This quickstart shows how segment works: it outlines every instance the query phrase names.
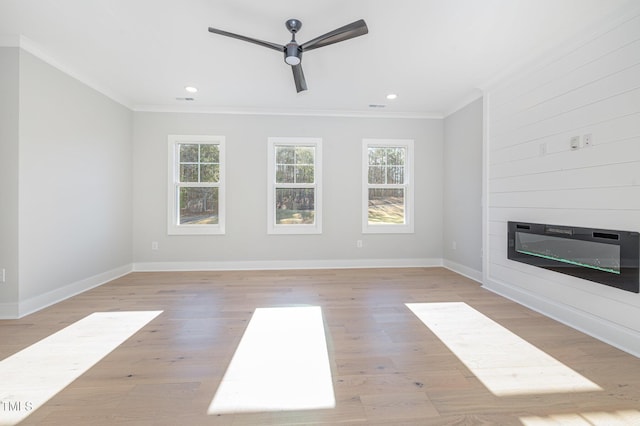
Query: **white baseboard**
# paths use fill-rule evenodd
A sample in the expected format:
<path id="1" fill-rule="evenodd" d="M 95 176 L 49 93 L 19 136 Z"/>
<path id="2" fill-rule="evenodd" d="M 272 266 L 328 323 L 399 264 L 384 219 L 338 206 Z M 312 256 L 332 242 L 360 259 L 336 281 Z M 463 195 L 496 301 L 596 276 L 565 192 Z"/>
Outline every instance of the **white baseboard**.
<path id="1" fill-rule="evenodd" d="M 337 259 L 329 260 L 279 260 L 257 261 L 223 261 L 219 262 L 213 261 L 189 262 L 141 262 L 133 264 L 133 271 L 146 272 L 171 271 L 208 271 L 239 270 L 264 270 L 307 269 L 338 269 L 361 268 L 384 268 L 407 267 L 431 267 L 442 266 L 442 259 L 436 258 L 420 258 L 416 259 L 357 259 L 341 260 Z"/>
<path id="2" fill-rule="evenodd" d="M 628 353 L 640 358 L 640 334 L 636 331 L 570 306 L 562 304 L 552 300 L 510 285 L 490 279 L 482 285 L 486 289 L 551 318 Z"/>
<path id="3" fill-rule="evenodd" d="M 110 281 L 132 272 L 132 265 L 128 264 L 81 280 L 67 285 L 49 292 L 42 294 L 19 303 L 18 318 L 20 318 L 57 303 Z"/>
<path id="4" fill-rule="evenodd" d="M 475 281 L 482 284 L 483 276 L 482 272 L 452 261 L 444 259 L 443 262 L 443 266 L 448 269 Z"/>

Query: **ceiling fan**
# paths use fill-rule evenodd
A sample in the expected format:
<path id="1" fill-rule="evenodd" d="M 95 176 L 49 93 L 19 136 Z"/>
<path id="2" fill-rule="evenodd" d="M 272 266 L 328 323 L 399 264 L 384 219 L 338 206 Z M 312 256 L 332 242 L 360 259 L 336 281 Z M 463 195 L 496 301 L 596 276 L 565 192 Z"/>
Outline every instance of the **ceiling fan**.
<path id="1" fill-rule="evenodd" d="M 245 41 L 279 51 L 284 53 L 284 59 L 286 63 L 292 67 L 295 85 L 298 93 L 307 90 L 307 87 L 301 64 L 302 54 L 304 52 L 360 36 L 368 33 L 368 29 L 365 21 L 361 19 L 332 31 L 302 44 L 298 44 L 295 39 L 296 34 L 300 29 L 302 25 L 301 21 L 297 19 L 290 19 L 285 22 L 285 26 L 292 35 L 292 40 L 285 45 L 278 44 L 260 40 L 210 27 L 208 29 L 209 32 Z"/>

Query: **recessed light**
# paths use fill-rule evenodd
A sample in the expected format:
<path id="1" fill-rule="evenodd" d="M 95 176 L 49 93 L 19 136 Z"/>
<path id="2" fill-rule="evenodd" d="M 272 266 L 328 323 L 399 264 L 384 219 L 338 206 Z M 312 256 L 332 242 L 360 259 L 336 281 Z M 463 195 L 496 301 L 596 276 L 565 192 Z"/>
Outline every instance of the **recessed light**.
<path id="1" fill-rule="evenodd" d="M 190 93 L 195 93 L 199 90 L 195 87 L 191 86 L 185 86 L 185 90 Z"/>
<path id="2" fill-rule="evenodd" d="M 393 100 L 397 98 L 397 94 L 391 93 L 386 96 L 386 99 L 391 100 Z"/>

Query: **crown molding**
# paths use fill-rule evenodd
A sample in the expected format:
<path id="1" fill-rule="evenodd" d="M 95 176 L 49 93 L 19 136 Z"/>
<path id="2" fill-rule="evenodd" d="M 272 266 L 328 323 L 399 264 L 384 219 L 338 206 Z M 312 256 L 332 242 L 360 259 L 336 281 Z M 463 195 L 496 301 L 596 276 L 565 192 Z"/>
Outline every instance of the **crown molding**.
<path id="1" fill-rule="evenodd" d="M 196 107 L 190 106 L 162 105 L 135 105 L 132 109 L 137 112 L 191 113 L 202 114 L 254 115 L 271 116 L 302 116 L 325 117 L 369 118 L 396 119 L 441 119 L 445 116 L 441 113 L 398 112 L 387 112 L 359 110 L 325 110 L 303 109 L 274 109 L 268 108 L 262 109 L 234 107 L 220 107 L 202 106 Z"/>

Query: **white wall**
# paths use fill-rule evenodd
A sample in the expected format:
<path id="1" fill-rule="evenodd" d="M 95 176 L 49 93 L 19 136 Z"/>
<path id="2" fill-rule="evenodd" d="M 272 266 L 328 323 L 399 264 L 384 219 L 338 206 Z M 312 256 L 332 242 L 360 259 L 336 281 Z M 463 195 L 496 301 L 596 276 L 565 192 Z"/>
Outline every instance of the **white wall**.
<path id="1" fill-rule="evenodd" d="M 5 270 L 6 281 L 0 284 L 0 318 L 17 316 L 18 288 L 18 108 L 19 54 L 18 48 L 6 47 L 0 47 L 0 273 Z"/>
<path id="2" fill-rule="evenodd" d="M 481 200 L 482 196 L 483 108 L 483 99 L 477 99 L 444 119 L 444 174 L 443 207 L 444 211 L 443 224 L 443 256 L 445 266 L 478 281 L 482 281 L 482 215 Z"/>
<path id="3" fill-rule="evenodd" d="M 20 50 L 19 115 L 19 261 L 20 316 L 127 272 L 131 269 L 132 191 L 131 187 L 132 171 L 131 146 L 132 112 L 23 50 Z"/>
<path id="4" fill-rule="evenodd" d="M 507 260 L 506 249 L 506 222 L 510 220 L 640 231 L 640 14 L 637 9 L 621 20 L 584 39 L 560 50 L 522 72 L 488 90 L 485 96 L 487 117 L 487 240 L 486 286 L 640 356 L 640 295 Z M 570 136 L 592 134 L 594 146 L 573 151 L 569 149 Z"/>
<path id="5" fill-rule="evenodd" d="M 134 258 L 137 269 L 302 267 L 420 265 L 440 263 L 442 231 L 442 120 L 266 116 L 136 112 L 134 122 Z M 168 134 L 210 134 L 226 136 L 227 192 L 226 235 L 194 236 L 167 236 L 167 138 Z M 323 233 L 319 235 L 267 235 L 266 211 L 267 141 L 268 136 L 319 137 L 323 139 Z M 361 233 L 361 150 L 363 138 L 398 138 L 415 140 L 416 178 L 415 211 L 415 234 L 375 235 Z M 159 250 L 151 251 L 152 240 L 159 242 Z M 356 248 L 356 240 L 363 240 L 363 248 Z"/>

